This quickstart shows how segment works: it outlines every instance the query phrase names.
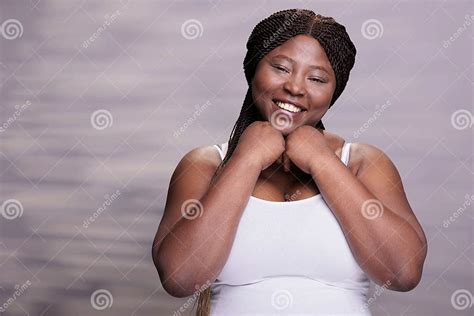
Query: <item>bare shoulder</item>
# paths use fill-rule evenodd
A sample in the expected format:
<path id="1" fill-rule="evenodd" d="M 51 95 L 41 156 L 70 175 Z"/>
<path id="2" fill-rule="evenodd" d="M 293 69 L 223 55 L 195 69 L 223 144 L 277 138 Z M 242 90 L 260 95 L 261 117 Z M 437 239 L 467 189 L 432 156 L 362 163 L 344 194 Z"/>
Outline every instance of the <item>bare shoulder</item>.
<path id="1" fill-rule="evenodd" d="M 172 175 L 170 182 L 170 188 L 173 192 L 178 191 L 177 195 L 181 195 L 186 191 L 192 195 L 199 195 L 204 188 L 206 188 L 220 163 L 220 156 L 216 148 L 212 146 L 203 146 L 192 149 L 183 156 L 176 167 Z"/>
<path id="2" fill-rule="evenodd" d="M 388 166 L 393 169 L 396 168 L 394 164 L 388 155 L 381 149 L 374 145 L 365 143 L 356 143 L 354 150 L 357 156 L 360 160 L 360 165 L 359 170 L 361 173 L 364 169 L 376 164 L 379 165 L 383 164 Z"/>
<path id="3" fill-rule="evenodd" d="M 381 159 L 387 159 L 388 157 L 384 152 L 383 150 L 374 145 L 365 143 L 356 143 L 357 145 L 357 150 L 364 160 L 365 163 L 369 163 L 374 160 Z"/>
<path id="4" fill-rule="evenodd" d="M 181 163 L 198 168 L 199 169 L 207 174 L 216 170 L 220 163 L 221 159 L 217 149 L 212 145 L 207 146 L 197 147 L 191 150 L 182 158 Z"/>

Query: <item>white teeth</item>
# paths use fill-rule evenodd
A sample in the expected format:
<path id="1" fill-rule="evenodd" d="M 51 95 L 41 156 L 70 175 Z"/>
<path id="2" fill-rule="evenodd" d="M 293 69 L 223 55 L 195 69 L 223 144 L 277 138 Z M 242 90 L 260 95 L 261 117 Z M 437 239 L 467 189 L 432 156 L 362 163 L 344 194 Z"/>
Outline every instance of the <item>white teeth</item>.
<path id="1" fill-rule="evenodd" d="M 279 101 L 275 101 L 276 105 L 281 108 L 291 112 L 297 113 L 302 111 L 302 109 L 291 104 L 285 103 Z"/>

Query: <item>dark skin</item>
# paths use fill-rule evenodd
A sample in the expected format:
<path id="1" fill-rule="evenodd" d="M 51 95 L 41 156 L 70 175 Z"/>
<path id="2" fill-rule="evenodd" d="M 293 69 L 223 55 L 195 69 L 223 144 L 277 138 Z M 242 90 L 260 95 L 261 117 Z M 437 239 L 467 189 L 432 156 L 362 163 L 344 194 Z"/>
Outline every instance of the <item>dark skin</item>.
<path id="1" fill-rule="evenodd" d="M 303 105 L 306 110 L 299 116 L 292 120 L 292 125 L 280 131 L 285 139 L 298 127 L 304 125 L 315 126 L 328 110 L 336 84 L 335 74 L 324 50 L 317 40 L 304 34 L 292 38 L 270 52 L 259 62 L 252 83 L 253 98 L 260 113 L 264 119 L 271 121 L 271 115 L 279 110 L 274 103 L 273 99 L 285 99 Z M 292 200 L 302 199 L 320 193 L 310 174 L 303 171 L 290 160 L 285 152 L 279 159 L 266 169 L 262 171 L 255 191 L 253 195 L 260 198 L 275 201 L 283 201 L 285 196 L 293 196 Z M 324 135 L 327 143 L 336 155 L 340 157 L 342 146 L 345 142 L 343 138 L 323 130 L 317 130 Z M 351 158 L 351 170 L 356 173 L 361 161 L 353 154 Z M 300 193 L 295 195 L 295 191 Z"/>
<path id="2" fill-rule="evenodd" d="M 318 41 L 306 35 L 298 35 L 268 53 L 259 63 L 252 84 L 254 101 L 265 120 L 252 123 L 241 136 L 237 147 L 213 186 L 208 185 L 221 160 L 217 151 L 211 146 L 194 149 L 184 156 L 176 168 L 171 179 L 164 213 L 153 244 L 153 258 L 165 290 L 173 296 L 182 297 L 192 295 L 196 288 L 216 279 L 224 266 L 229 255 L 242 214 L 251 195 L 272 201 L 284 201 L 285 193 L 294 194 L 298 189 L 301 193 L 291 200 L 300 200 L 320 193 L 339 223 L 354 256 L 361 267 L 376 284 L 397 291 L 409 291 L 419 283 L 427 251 L 426 237 L 407 200 L 398 170 L 388 156 L 376 146 L 352 142 L 348 167 L 340 159 L 344 139 L 334 134 L 313 128 L 327 111 L 335 88 L 335 76 L 325 53 Z M 282 111 L 272 103 L 274 98 L 285 99 L 299 104 L 307 110 L 293 117 L 290 125 L 273 127 L 272 114 Z M 199 216 L 192 218 L 183 217 L 183 207 L 196 200 L 200 203 Z M 365 212 L 367 201 L 377 201 L 376 206 L 381 215 L 370 219 Z M 312 65 L 323 66 L 327 71 L 310 67 Z"/>
<path id="3" fill-rule="evenodd" d="M 398 170 L 388 156 L 375 146 L 356 143 L 352 145 L 349 166 L 345 166 L 340 160 L 341 150 L 344 141 L 341 137 L 313 127 L 324 115 L 328 109 L 335 87 L 335 75 L 324 50 L 317 40 L 307 35 L 297 35 L 272 51 L 259 62 L 252 85 L 254 100 L 262 116 L 274 125 L 273 119 L 276 111 L 286 112 L 276 106 L 274 100 L 282 98 L 299 105 L 307 110 L 293 117 L 290 124 L 277 127 L 284 137 L 286 148 L 281 158 L 260 173 L 253 195 L 264 199 L 282 201 L 282 197 L 296 191 L 302 192 L 295 200 L 301 199 L 320 193 L 340 224 L 355 258 L 368 275 L 378 284 L 390 284 L 389 289 L 407 291 L 415 287 L 421 279 L 423 265 L 427 252 L 427 244 L 425 235 L 408 202 Z M 368 202 L 376 201 L 377 212 L 382 214 L 376 221 L 367 214 Z"/>

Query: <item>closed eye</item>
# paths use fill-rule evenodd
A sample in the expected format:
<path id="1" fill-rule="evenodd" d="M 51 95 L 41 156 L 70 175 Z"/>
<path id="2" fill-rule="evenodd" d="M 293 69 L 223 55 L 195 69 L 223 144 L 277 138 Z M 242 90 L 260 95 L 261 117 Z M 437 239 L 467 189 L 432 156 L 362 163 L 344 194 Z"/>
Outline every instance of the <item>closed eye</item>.
<path id="1" fill-rule="evenodd" d="M 309 78 L 309 80 L 317 82 L 324 83 L 324 81 L 319 79 L 320 78 Z"/>
<path id="2" fill-rule="evenodd" d="M 285 68 L 283 67 L 278 65 L 274 65 L 273 67 L 281 71 L 286 72 L 290 72 Z"/>

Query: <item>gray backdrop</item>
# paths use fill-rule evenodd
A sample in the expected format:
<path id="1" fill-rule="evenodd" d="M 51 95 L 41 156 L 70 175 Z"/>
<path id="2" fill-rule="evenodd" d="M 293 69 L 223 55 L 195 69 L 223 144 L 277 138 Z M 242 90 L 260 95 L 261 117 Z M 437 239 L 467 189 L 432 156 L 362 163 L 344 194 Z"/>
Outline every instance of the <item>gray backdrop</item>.
<path id="1" fill-rule="evenodd" d="M 473 273 L 472 221 L 473 183 L 472 93 L 473 73 L 472 60 L 474 12 L 471 1 L 193 1 L 118 1 L 0 0 L 0 80 L 1 84 L 0 175 L 2 212 L 0 218 L 0 306 L 9 315 L 169 315 L 183 306 L 189 315 L 191 300 L 173 298 L 164 292 L 151 259 L 151 243 L 162 215 L 170 176 L 183 155 L 195 147 L 226 142 L 238 115 L 247 88 L 242 66 L 247 38 L 256 23 L 275 11 L 295 7 L 307 8 L 332 17 L 345 25 L 358 50 L 356 63 L 345 91 L 324 118 L 326 128 L 352 142 L 371 143 L 387 153 L 399 170 L 410 202 L 427 235 L 429 248 L 422 281 L 414 291 L 406 293 L 384 291 L 378 295 L 372 285 L 370 308 L 374 315 L 468 315 L 472 313 Z"/>

